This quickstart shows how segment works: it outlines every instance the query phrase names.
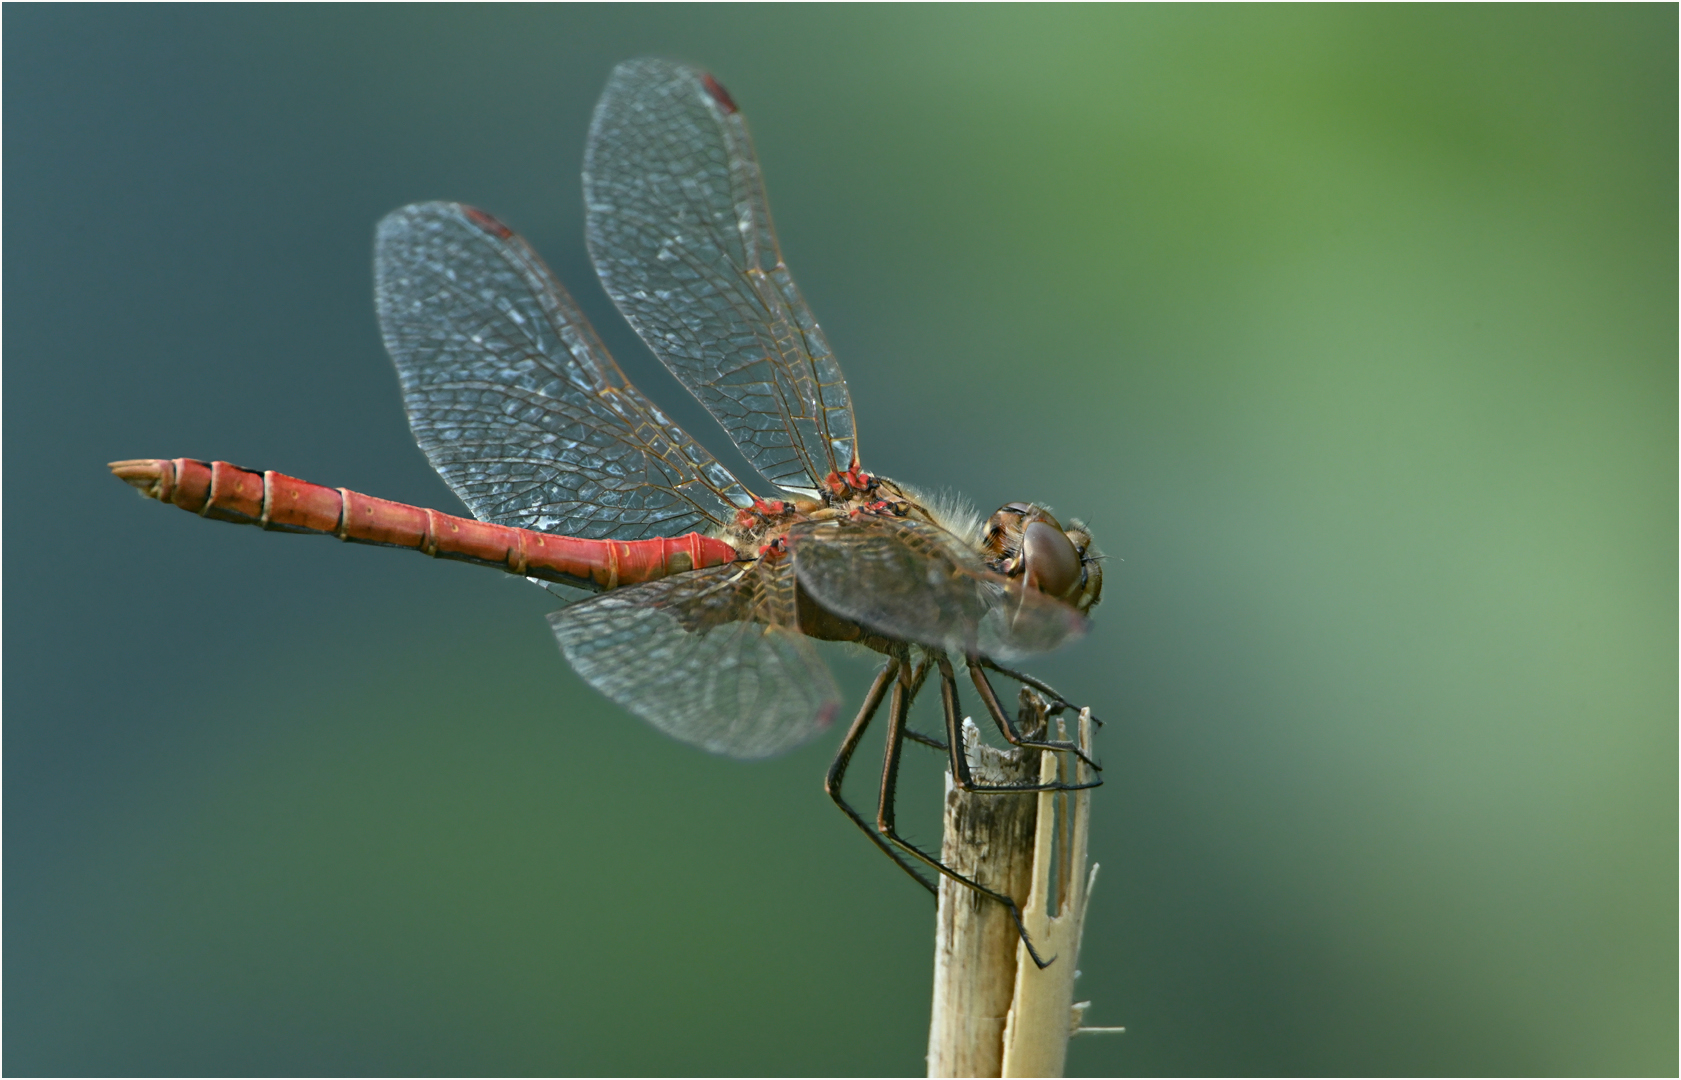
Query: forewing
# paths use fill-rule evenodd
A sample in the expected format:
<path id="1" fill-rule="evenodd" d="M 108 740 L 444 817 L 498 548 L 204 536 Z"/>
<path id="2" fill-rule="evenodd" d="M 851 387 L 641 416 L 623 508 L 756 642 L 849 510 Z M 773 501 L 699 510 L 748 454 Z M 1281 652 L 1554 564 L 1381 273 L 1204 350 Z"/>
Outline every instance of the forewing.
<path id="1" fill-rule="evenodd" d="M 787 534 L 799 583 L 818 604 L 882 635 L 962 655 L 974 654 L 1004 660 L 1051 650 L 1081 635 L 1086 621 L 1072 607 L 990 571 L 954 537 L 936 526 L 903 519 L 866 516 L 800 525 Z"/>
<path id="2" fill-rule="evenodd" d="M 814 494 L 828 473 L 857 463 L 851 402 L 839 366 L 780 256 L 759 169 L 743 119 L 722 87 L 697 68 L 642 58 L 615 67 L 594 115 L 586 151 L 584 178 L 588 248 L 604 287 L 647 345 L 717 419 L 754 467 L 781 488 Z"/>
<path id="3" fill-rule="evenodd" d="M 583 537 L 625 539 L 675 535 L 721 523 L 752 498 L 723 466 L 630 384 L 563 288 L 528 245 L 489 215 L 461 204 L 438 202 L 407 206 L 388 215 L 378 226 L 375 258 L 377 307 L 385 344 L 396 365 L 413 434 L 433 466 L 479 519 Z"/>
<path id="4" fill-rule="evenodd" d="M 647 584 L 612 591 L 553 613 L 548 619 L 573 668 L 597 690 L 671 736 L 714 753 L 745 759 L 772 757 L 807 741 L 831 722 L 840 700 L 830 672 L 796 624 L 794 577 L 786 559 L 777 564 L 730 565 L 689 572 Z"/>

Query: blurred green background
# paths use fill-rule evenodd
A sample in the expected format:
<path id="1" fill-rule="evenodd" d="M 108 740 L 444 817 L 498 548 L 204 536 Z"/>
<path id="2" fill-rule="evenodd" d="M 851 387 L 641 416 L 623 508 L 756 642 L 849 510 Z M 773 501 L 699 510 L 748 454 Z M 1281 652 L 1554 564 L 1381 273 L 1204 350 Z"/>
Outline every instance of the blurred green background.
<path id="1" fill-rule="evenodd" d="M 582 685 L 556 653 L 539 590 L 471 567 L 202 522 L 136 498 L 103 471 L 114 457 L 213 456 L 393 498 L 459 509 L 410 440 L 371 309 L 370 232 L 386 210 L 422 198 L 469 200 L 522 230 L 575 292 L 634 378 L 714 446 L 718 433 L 630 335 L 594 282 L 583 247 L 578 172 L 590 109 L 613 63 L 642 54 L 674 55 L 714 69 L 752 121 L 787 257 L 849 372 L 867 467 L 992 506 L 1026 497 L 1087 518 L 1112 558 L 1092 635 L 1034 668 L 1109 719 L 1093 856 L 1104 865 L 1081 963 L 1089 1021 L 1129 1032 L 1072 1046 L 1071 1073 L 1673 1074 L 1676 1058 L 1676 9 L 1672 7 L 115 8 L 7 5 L 4 15 L 6 1073 L 13 1074 L 920 1074 L 929 1002 L 932 904 L 828 805 L 819 783 L 837 734 L 780 761 L 745 766 L 668 742 Z M 939 770 L 929 756 L 903 795 L 917 835 L 933 841 Z M 865 668 L 843 663 L 853 701 Z"/>

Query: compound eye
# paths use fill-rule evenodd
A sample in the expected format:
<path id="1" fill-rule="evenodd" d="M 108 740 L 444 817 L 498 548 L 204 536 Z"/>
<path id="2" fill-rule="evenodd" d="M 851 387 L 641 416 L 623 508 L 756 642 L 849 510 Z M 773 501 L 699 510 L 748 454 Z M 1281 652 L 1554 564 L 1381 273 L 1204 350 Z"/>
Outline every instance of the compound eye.
<path id="1" fill-rule="evenodd" d="M 1079 583 L 1082 565 L 1080 556 L 1066 535 L 1059 529 L 1042 521 L 1028 522 L 1023 531 L 1022 552 L 1027 583 L 1042 592 L 1060 599 L 1066 599 Z"/>

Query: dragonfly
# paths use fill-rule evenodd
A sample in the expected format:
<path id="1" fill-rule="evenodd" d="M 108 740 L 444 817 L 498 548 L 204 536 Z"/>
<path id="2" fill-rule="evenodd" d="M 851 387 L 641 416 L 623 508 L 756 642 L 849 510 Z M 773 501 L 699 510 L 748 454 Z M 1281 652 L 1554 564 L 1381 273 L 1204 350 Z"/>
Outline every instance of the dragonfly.
<path id="1" fill-rule="evenodd" d="M 212 519 L 400 548 L 503 570 L 580 599 L 548 616 L 563 654 L 586 683 L 664 733 L 717 754 L 756 760 L 792 750 L 832 724 L 842 697 L 812 641 L 854 642 L 884 658 L 824 778 L 827 794 L 879 849 L 931 892 L 941 874 L 1006 905 L 1037 964 L 1015 900 L 962 875 L 899 834 L 895 812 L 898 769 L 907 739 L 945 751 L 956 786 L 975 792 L 1075 790 L 1101 781 L 987 784 L 973 775 L 961 741 L 959 666 L 1007 743 L 1088 758 L 1078 746 L 1018 723 L 1000 704 L 989 671 L 1046 696 L 1053 713 L 1076 707 L 1041 680 L 1006 666 L 1078 638 L 1102 592 L 1102 560 L 1088 529 L 1032 502 L 1010 502 L 987 518 L 861 467 L 850 394 L 839 364 L 782 259 L 749 131 L 733 98 L 709 73 L 679 63 L 643 58 L 617 65 L 593 114 L 583 168 L 588 252 L 606 292 L 652 352 L 709 412 L 772 493 L 757 495 L 629 381 L 568 293 L 528 244 L 488 212 L 454 202 L 429 202 L 398 208 L 378 224 L 375 246 L 376 303 L 383 341 L 395 365 L 411 430 L 430 463 L 473 514 L 469 519 L 213 460 L 139 459 L 110 463 L 112 472 L 147 496 Z M 886 702 L 886 755 L 873 823 L 841 791 L 852 755 Z M 945 738 L 913 732 L 907 714 L 929 676 L 939 683 Z"/>

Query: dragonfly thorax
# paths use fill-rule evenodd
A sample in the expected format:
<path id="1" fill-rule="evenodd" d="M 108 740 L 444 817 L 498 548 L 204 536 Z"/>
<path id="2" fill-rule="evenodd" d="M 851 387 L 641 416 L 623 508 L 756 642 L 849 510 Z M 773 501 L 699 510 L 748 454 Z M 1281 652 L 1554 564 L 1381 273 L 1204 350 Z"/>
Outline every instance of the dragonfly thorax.
<path id="1" fill-rule="evenodd" d="M 850 472 L 831 474 L 818 498 L 796 498 L 788 500 L 755 499 L 753 505 L 737 512 L 731 529 L 724 535 L 744 553 L 758 552 L 762 555 L 770 548 L 782 550 L 778 542 L 795 524 L 830 521 L 862 515 L 868 516 L 909 518 L 932 524 L 944 525 L 914 494 L 887 478 L 863 473 L 854 467 Z"/>

